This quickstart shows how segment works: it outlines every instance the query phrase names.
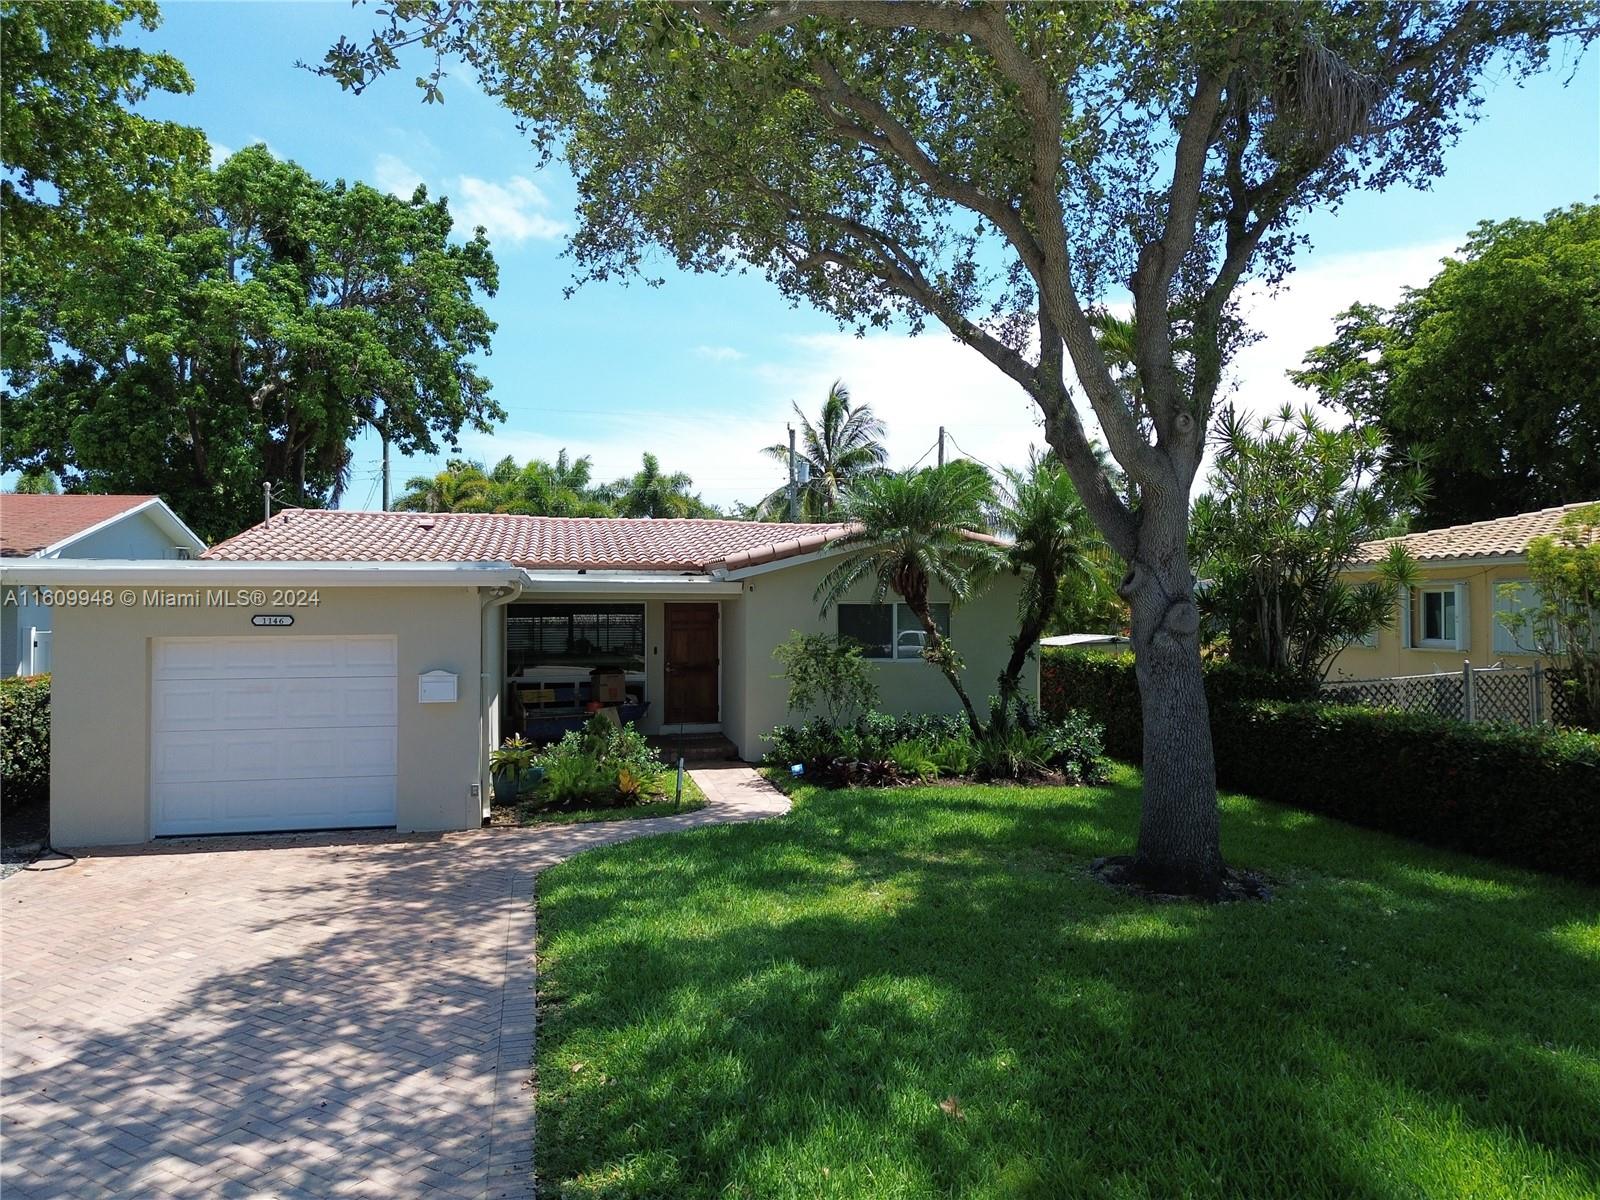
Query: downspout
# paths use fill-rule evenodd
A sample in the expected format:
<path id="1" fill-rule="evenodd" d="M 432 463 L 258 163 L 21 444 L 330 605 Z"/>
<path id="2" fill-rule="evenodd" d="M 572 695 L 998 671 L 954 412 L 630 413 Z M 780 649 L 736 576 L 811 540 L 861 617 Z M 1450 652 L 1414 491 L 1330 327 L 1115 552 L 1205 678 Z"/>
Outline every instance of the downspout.
<path id="1" fill-rule="evenodd" d="M 479 790 L 479 821 L 489 812 L 492 783 L 489 754 L 495 749 L 498 730 L 491 718 L 491 707 L 498 714 L 498 693 L 502 686 L 504 673 L 504 637 L 491 638 L 491 622 L 500 619 L 498 610 L 522 597 L 527 591 L 526 576 L 519 571 L 516 583 L 490 590 L 480 604 Z"/>

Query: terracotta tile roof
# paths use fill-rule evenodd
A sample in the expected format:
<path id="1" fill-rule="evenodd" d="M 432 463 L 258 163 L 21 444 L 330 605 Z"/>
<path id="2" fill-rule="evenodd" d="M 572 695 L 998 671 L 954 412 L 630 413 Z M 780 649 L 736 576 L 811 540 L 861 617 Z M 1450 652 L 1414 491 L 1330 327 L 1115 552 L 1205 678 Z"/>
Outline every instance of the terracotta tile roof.
<path id="1" fill-rule="evenodd" d="M 817 550 L 846 531 L 843 525 L 760 523 L 710 519 L 565 518 L 483 513 L 409 513 L 290 509 L 208 550 L 202 557 L 213 560 L 256 561 L 447 562 L 507 562 L 530 569 L 653 570 L 702 573 L 721 564 L 747 566 Z"/>
<path id="2" fill-rule="evenodd" d="M 0 497 L 0 556 L 12 557 L 29 555 L 155 499 L 153 495 L 28 495 L 6 494 Z"/>
<path id="3" fill-rule="evenodd" d="M 1400 538 L 1384 539 L 1363 544 L 1352 561 L 1356 564 L 1378 563 L 1384 559 L 1392 542 L 1402 542 L 1417 561 L 1466 559 L 1518 555 L 1525 553 L 1529 541 L 1535 537 L 1554 532 L 1565 513 L 1598 502 L 1588 501 L 1490 520 L 1413 533 Z"/>

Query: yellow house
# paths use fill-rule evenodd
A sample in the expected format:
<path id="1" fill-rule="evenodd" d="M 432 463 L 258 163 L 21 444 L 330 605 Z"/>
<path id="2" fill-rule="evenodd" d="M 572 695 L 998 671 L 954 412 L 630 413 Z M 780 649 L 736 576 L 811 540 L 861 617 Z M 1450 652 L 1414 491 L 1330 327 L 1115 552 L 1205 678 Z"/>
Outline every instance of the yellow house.
<path id="1" fill-rule="evenodd" d="M 1461 670 L 1464 660 L 1475 666 L 1531 666 L 1538 658 L 1527 619 L 1512 627 L 1499 614 L 1518 614 L 1538 603 L 1527 573 L 1527 546 L 1533 538 L 1556 531 L 1563 515 L 1592 501 L 1365 543 L 1344 577 L 1355 582 L 1371 579 L 1393 541 L 1402 542 L 1419 565 L 1419 584 L 1400 595 L 1395 622 L 1364 641 L 1350 644 L 1336 657 L 1327 676 L 1328 680 L 1385 678 Z"/>

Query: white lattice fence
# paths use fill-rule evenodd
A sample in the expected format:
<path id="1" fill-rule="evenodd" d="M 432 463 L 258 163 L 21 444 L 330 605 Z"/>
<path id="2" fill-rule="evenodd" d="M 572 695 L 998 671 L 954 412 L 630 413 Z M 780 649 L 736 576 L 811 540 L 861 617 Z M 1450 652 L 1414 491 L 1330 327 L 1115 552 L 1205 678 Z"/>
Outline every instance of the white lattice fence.
<path id="1" fill-rule="evenodd" d="M 1465 662 L 1461 671 L 1371 679 L 1325 681 L 1321 688 L 1322 696 L 1337 703 L 1422 713 L 1463 721 L 1534 725 L 1550 719 L 1549 683 L 1541 666 L 1518 668 L 1493 667 L 1475 668 Z"/>

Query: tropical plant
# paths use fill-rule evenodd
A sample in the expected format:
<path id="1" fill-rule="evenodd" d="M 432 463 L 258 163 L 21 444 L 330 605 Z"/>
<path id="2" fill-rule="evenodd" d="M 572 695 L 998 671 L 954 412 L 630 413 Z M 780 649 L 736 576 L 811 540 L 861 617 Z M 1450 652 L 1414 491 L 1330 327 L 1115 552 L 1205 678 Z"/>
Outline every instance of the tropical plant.
<path id="1" fill-rule="evenodd" d="M 491 94 L 523 120 L 538 153 L 564 155 L 574 175 L 580 223 L 570 245 L 579 281 L 649 274 L 662 259 L 689 271 L 762 273 L 793 303 L 809 303 L 851 329 L 938 323 L 1026 393 L 1106 540 L 1124 562 L 1147 737 L 1139 841 L 1126 878 L 1165 892 L 1219 895 L 1225 872 L 1188 544 L 1188 506 L 1227 361 L 1249 334 L 1236 298 L 1250 275 L 1277 281 L 1291 269 L 1299 216 L 1351 193 L 1429 179 L 1478 101 L 1480 76 L 1521 77 L 1547 64 L 1558 38 L 1579 49 L 1600 34 L 1587 0 L 1538 4 L 1173 4 L 1157 5 L 888 3 L 475 5 L 412 1 L 386 6 L 375 33 L 331 46 L 320 69 L 356 91 L 406 61 L 406 46 L 463 58 Z M 1132 293 L 1141 397 L 1135 409 L 1100 352 L 1087 312 L 1124 285 Z M 1084 396 L 1138 499 L 1133 505 L 1096 463 L 1075 399 Z M 439 72 L 418 79 L 426 99 L 439 98 Z"/>
<path id="2" fill-rule="evenodd" d="M 54 495 L 60 493 L 60 485 L 51 473 L 41 468 L 33 468 L 20 473 L 13 490 L 15 494 L 43 494 Z"/>
<path id="3" fill-rule="evenodd" d="M 890 592 L 901 598 L 922 626 L 925 638 L 921 656 L 942 672 L 958 696 L 975 736 L 982 727 L 961 679 L 962 661 L 934 619 L 930 605 L 930 588 L 936 583 L 949 597 L 954 608 L 976 595 L 1004 560 L 997 539 L 978 533 L 994 494 L 989 476 L 965 463 L 862 477 L 845 494 L 839 516 L 853 527 L 832 544 L 844 556 L 823 578 L 814 592 L 825 614 L 856 587 L 870 580 L 872 601 L 881 604 Z"/>
<path id="4" fill-rule="evenodd" d="M 788 684 L 787 709 L 792 712 L 808 712 L 820 708 L 819 716 L 835 727 L 870 710 L 876 704 L 878 695 L 872 665 L 862 656 L 861 647 L 851 639 L 822 634 L 807 634 L 795 631 L 772 652 L 784 669 L 781 676 Z"/>
<path id="5" fill-rule="evenodd" d="M 1543 220 L 1483 221 L 1426 286 L 1408 290 L 1392 310 L 1364 303 L 1342 313 L 1334 341 L 1309 352 L 1293 380 L 1380 429 L 1386 442 L 1399 452 L 1427 460 L 1433 486 L 1419 513 L 1424 528 L 1479 521 L 1600 497 L 1600 340 L 1600 203 L 1580 203 L 1550 212 Z"/>
<path id="6" fill-rule="evenodd" d="M 1095 553 L 1105 547 L 1067 471 L 1050 455 L 1034 455 L 1027 471 L 1006 468 L 994 517 L 995 528 L 1012 539 L 1005 553 L 1008 566 L 1023 582 L 1019 606 L 1019 631 L 1011 640 L 1011 653 L 999 679 L 998 711 L 1003 715 L 1015 708 L 1021 714 L 1021 672 L 1059 608 L 1064 591 L 1087 591 L 1096 588 L 1103 573 Z"/>
<path id="7" fill-rule="evenodd" d="M 804 463 L 807 479 L 797 485 L 800 519 L 809 522 L 827 521 L 836 518 L 844 491 L 858 478 L 883 469 L 889 454 L 882 441 L 887 429 L 866 404 L 852 406 L 848 389 L 841 379 L 832 385 L 815 423 L 795 404 L 794 411 L 799 423 L 799 443 L 796 449 L 797 463 Z M 787 519 L 788 492 L 786 483 L 770 494 L 760 505 L 761 515 L 768 519 Z M 788 467 L 790 454 L 787 442 L 767 446 L 763 453 Z"/>
<path id="8" fill-rule="evenodd" d="M 481 464 L 459 459 L 448 460 L 444 469 L 433 476 L 415 476 L 405 482 L 406 491 L 393 502 L 392 508 L 397 511 L 434 512 L 495 512 L 495 482 L 485 474 Z"/>
<path id="9" fill-rule="evenodd" d="M 1531 539 L 1527 553 L 1532 595 L 1515 597 L 1519 602 L 1511 613 L 1496 614 L 1510 627 L 1529 625 L 1540 654 L 1563 665 L 1562 677 L 1557 684 L 1570 690 L 1580 725 L 1600 730 L 1600 504 L 1590 504 L 1565 513 L 1555 532 Z"/>
<path id="10" fill-rule="evenodd" d="M 1427 478 L 1416 465 L 1379 470 L 1386 459 L 1379 432 L 1371 426 L 1331 427 L 1308 408 L 1298 413 L 1289 408 L 1253 421 L 1229 407 L 1218 418 L 1214 440 L 1219 452 L 1208 480 L 1210 491 L 1195 501 L 1191 552 L 1201 571 L 1200 607 L 1210 634 L 1226 639 L 1232 660 L 1300 677 L 1320 679 L 1335 656 L 1350 643 L 1394 622 L 1397 590 L 1415 582 L 1415 566 L 1401 542 L 1395 541 L 1369 581 L 1351 582 L 1343 577 L 1362 543 L 1406 532 L 1408 519 L 1427 490 Z"/>
<path id="11" fill-rule="evenodd" d="M 690 476 L 682 472 L 664 473 L 656 455 L 647 452 L 642 455 L 641 469 L 633 475 L 616 481 L 600 491 L 600 496 L 614 507 L 616 515 L 635 518 L 712 517 L 717 515 L 716 511 L 689 491 L 693 483 Z"/>
<path id="12" fill-rule="evenodd" d="M 886 757 L 901 776 L 926 781 L 938 777 L 939 767 L 935 760 L 936 748 L 931 742 L 923 739 L 915 739 L 895 743 L 887 748 Z"/>

